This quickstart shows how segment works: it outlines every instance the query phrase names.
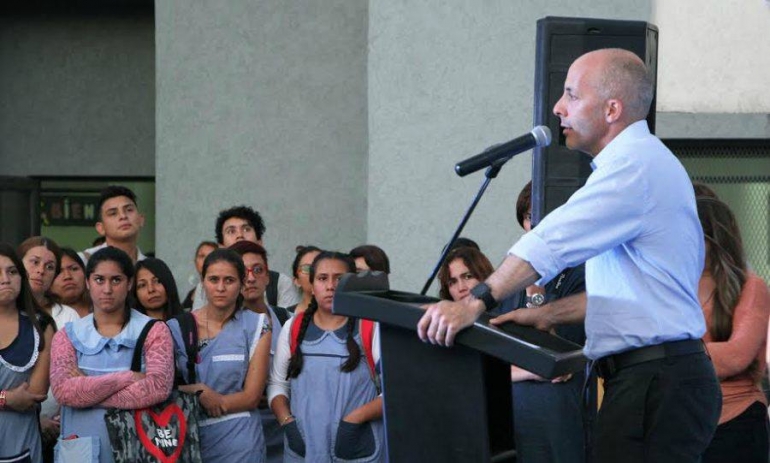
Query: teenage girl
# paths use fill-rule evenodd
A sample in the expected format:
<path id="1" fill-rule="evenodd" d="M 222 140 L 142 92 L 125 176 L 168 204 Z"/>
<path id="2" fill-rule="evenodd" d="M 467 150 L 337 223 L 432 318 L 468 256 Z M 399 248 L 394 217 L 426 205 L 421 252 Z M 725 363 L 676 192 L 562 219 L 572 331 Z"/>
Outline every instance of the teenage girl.
<path id="1" fill-rule="evenodd" d="M 287 323 L 281 333 L 272 367 L 267 397 L 275 416 L 284 427 L 285 437 L 284 462 L 296 462 L 309 461 L 321 463 L 335 461 L 378 462 L 384 460 L 383 439 L 382 404 L 363 347 L 358 320 L 335 314 L 331 311 L 334 294 L 342 274 L 355 272 L 355 263 L 347 254 L 324 251 L 314 259 L 310 272 L 313 295 L 308 309 L 300 316 L 296 316 Z M 378 339 L 373 339 L 373 360 L 378 361 Z M 292 328 L 293 323 L 301 323 L 298 330 Z"/>

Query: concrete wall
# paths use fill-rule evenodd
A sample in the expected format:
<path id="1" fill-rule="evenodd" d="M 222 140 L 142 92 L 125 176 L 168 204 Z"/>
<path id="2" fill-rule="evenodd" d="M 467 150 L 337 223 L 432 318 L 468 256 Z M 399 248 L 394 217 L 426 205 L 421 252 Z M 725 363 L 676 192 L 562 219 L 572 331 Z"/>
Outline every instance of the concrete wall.
<path id="1" fill-rule="evenodd" d="M 767 83 L 770 72 L 770 35 L 767 28 L 770 23 L 770 2 L 763 0 L 654 0 L 651 20 L 660 27 L 660 44 L 658 90 L 658 110 L 666 112 L 729 113 L 770 113 L 770 94 L 767 90 Z"/>
<path id="2" fill-rule="evenodd" d="M 247 204 L 261 212 L 268 227 L 264 239 L 273 269 L 288 272 L 296 244 L 312 243 L 329 248 L 348 250 L 366 239 L 367 124 L 366 61 L 367 2 L 353 1 L 300 2 L 232 0 L 225 3 L 170 0 L 156 2 L 157 96 L 157 254 L 168 261 L 183 289 L 185 280 L 193 274 L 192 259 L 198 241 L 213 238 L 217 211 L 238 204 Z"/>
<path id="3" fill-rule="evenodd" d="M 77 14 L 49 13 L 41 3 L 41 10 L 0 15 L 0 172 L 4 175 L 35 176 L 153 176 L 155 155 L 154 25 L 151 13 L 103 14 Z"/>
<path id="4" fill-rule="evenodd" d="M 467 2 L 370 0 L 369 49 L 369 241 L 381 245 L 391 256 L 392 287 L 419 292 L 442 249 L 483 179 L 482 172 L 461 179 L 452 172 L 455 162 L 480 151 L 492 144 L 502 142 L 531 130 L 533 109 L 536 20 L 546 16 L 571 16 L 615 19 L 650 20 L 650 2 L 585 1 L 516 2 L 479 0 Z M 531 156 L 527 154 L 512 159 L 494 182 L 466 228 L 464 235 L 476 240 L 496 266 L 521 232 L 515 218 L 515 202 L 519 191 L 531 176 Z M 428 294 L 438 293 L 436 284 Z"/>
<path id="5" fill-rule="evenodd" d="M 154 20 L 146 15 L 3 15 L 0 19 L 0 174 L 8 175 L 157 176 L 157 255 L 169 261 L 183 291 L 192 275 L 192 254 L 198 241 L 213 238 L 217 211 L 243 202 L 262 212 L 268 228 L 265 240 L 274 267 L 287 272 L 297 244 L 306 243 L 345 250 L 364 242 L 379 244 L 391 255 L 393 288 L 418 291 L 484 177 L 482 172 L 460 179 L 451 169 L 457 161 L 532 129 L 536 20 L 549 15 L 652 21 L 660 27 L 658 134 L 665 138 L 770 138 L 766 92 L 755 90 L 765 74 L 770 47 L 757 25 L 766 20 L 768 3 L 757 0 L 743 9 L 737 0 L 615 2 L 609 0 L 529 2 L 482 0 L 450 4 L 436 0 L 392 0 L 300 2 L 233 0 L 226 3 L 156 1 Z M 512 160 L 492 185 L 463 235 L 476 239 L 495 264 L 520 234 L 514 215 L 514 199 L 532 172 L 529 153 Z"/>

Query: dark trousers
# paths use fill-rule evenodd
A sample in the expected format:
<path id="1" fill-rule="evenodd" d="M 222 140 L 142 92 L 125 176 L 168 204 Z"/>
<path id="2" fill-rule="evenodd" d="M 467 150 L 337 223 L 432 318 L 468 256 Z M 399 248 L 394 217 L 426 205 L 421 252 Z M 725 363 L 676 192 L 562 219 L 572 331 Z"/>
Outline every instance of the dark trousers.
<path id="1" fill-rule="evenodd" d="M 638 462 L 661 463 L 697 463 L 708 446 L 716 429 L 721 409 L 721 390 L 711 361 L 704 352 L 654 360 L 623 368 L 604 381 L 605 395 L 597 417 L 594 449 L 595 461 L 602 463 L 634 463 Z"/>
<path id="2" fill-rule="evenodd" d="M 577 373 L 566 383 L 553 384 L 549 382 L 529 381 L 513 383 L 514 434 L 517 463 L 585 463 L 583 418 L 582 413 L 582 396 L 585 373 Z"/>
<path id="3" fill-rule="evenodd" d="M 769 454 L 768 435 L 768 414 L 767 407 L 759 402 L 755 402 L 741 414 L 733 419 L 718 426 L 714 437 L 703 458 L 703 463 L 730 463 L 734 462 L 749 463 L 767 463 Z"/>

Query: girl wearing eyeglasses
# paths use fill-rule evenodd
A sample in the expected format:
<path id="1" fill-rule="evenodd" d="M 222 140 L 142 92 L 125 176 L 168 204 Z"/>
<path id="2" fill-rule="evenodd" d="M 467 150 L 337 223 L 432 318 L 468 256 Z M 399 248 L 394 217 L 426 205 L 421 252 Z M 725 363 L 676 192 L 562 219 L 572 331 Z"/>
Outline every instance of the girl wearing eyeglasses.
<path id="1" fill-rule="evenodd" d="M 289 311 L 296 314 L 303 312 L 309 307 L 312 297 L 312 285 L 309 277 L 312 264 L 315 258 L 322 250 L 314 246 L 296 246 L 297 253 L 292 265 L 292 268 L 295 286 L 301 290 L 302 298 L 300 302 L 294 306 L 286 307 Z"/>
<path id="2" fill-rule="evenodd" d="M 271 362 L 274 355 L 278 339 L 283 325 L 292 316 L 286 309 L 269 305 L 265 296 L 266 289 L 270 281 L 270 276 L 266 250 L 258 244 L 247 240 L 240 240 L 228 248 L 241 255 L 246 271 L 246 275 L 241 291 L 244 307 L 254 312 L 268 315 L 272 326 L 272 336 L 270 354 Z M 264 393 L 260 399 L 259 410 L 265 439 L 267 462 L 272 463 L 280 463 L 283 459 L 283 432 L 267 403 L 267 398 Z"/>
<path id="3" fill-rule="evenodd" d="M 198 356 L 195 369 L 197 382 L 179 387 L 182 391 L 200 394 L 200 402 L 207 416 L 199 421 L 200 446 L 203 459 L 206 463 L 265 462 L 265 444 L 260 417 L 257 408 L 267 379 L 271 338 L 271 323 L 266 315 L 243 309 L 241 292 L 246 278 L 246 271 L 241 256 L 229 249 L 218 249 L 207 255 L 202 268 L 203 286 L 208 297 L 208 303 L 193 313 L 198 336 Z M 172 319 L 168 324 L 174 340 L 177 368 L 186 382 L 190 383 L 187 366 L 188 357 L 182 332 L 178 319 Z"/>

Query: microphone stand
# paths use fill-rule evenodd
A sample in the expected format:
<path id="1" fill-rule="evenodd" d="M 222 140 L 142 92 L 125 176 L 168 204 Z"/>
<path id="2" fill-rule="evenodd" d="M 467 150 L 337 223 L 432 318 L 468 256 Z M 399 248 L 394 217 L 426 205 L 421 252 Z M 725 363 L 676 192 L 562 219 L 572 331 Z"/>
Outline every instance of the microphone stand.
<path id="1" fill-rule="evenodd" d="M 449 253 L 452 249 L 452 246 L 462 232 L 468 220 L 475 209 L 481 198 L 484 194 L 492 179 L 496 178 L 502 167 L 510 158 L 499 160 L 489 166 L 485 172 L 485 179 L 471 204 L 467 210 L 460 223 L 444 249 L 435 267 L 422 289 L 420 294 L 424 296 L 432 284 L 440 268 L 446 259 Z"/>

